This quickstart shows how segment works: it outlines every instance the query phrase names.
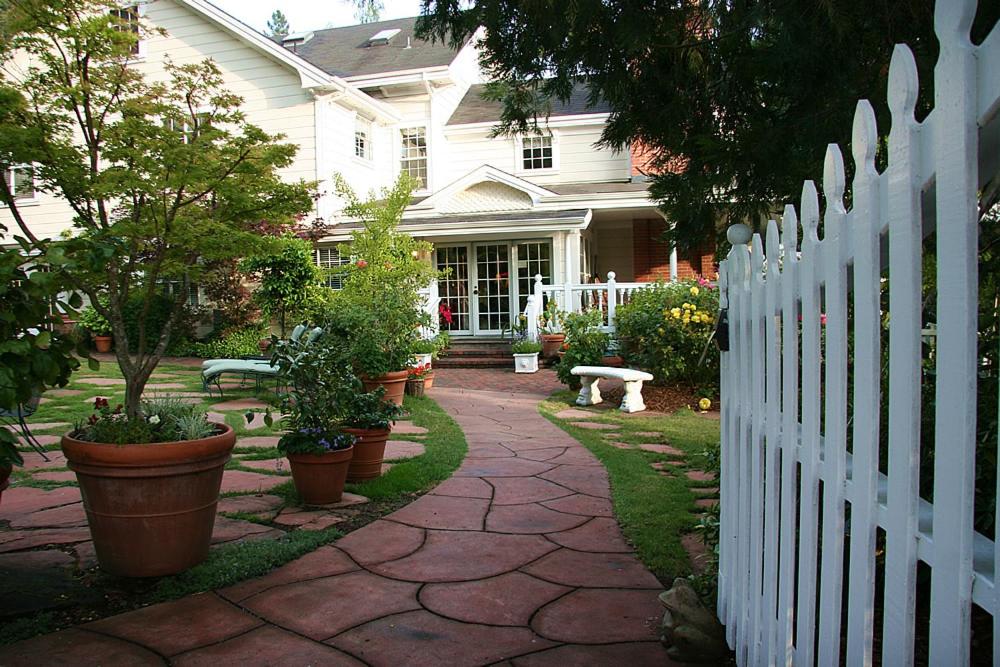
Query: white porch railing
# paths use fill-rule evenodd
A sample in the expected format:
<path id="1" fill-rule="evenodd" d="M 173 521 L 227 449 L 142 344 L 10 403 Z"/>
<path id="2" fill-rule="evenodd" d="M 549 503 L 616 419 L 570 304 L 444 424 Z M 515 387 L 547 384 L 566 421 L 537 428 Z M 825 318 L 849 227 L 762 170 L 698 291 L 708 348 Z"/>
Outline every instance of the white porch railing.
<path id="1" fill-rule="evenodd" d="M 606 283 L 599 283 L 548 285 L 544 284 L 542 275 L 536 275 L 532 294 L 528 298 L 524 313 L 527 319 L 528 326 L 527 337 L 531 340 L 537 340 L 539 332 L 539 318 L 549 301 L 554 301 L 560 310 L 566 312 L 581 312 L 585 310 L 601 309 L 604 314 L 603 330 L 614 334 L 616 310 L 618 306 L 628 303 L 633 292 L 650 287 L 652 283 L 619 283 L 616 279 L 616 275 L 613 271 L 608 273 Z"/>
<path id="2" fill-rule="evenodd" d="M 420 294 L 423 300 L 424 312 L 429 316 L 430 326 L 421 327 L 420 332 L 421 337 L 427 339 L 433 338 L 439 332 L 440 322 L 439 312 L 438 312 L 440 301 L 437 281 L 433 281 L 428 287 L 420 290 Z"/>
<path id="3" fill-rule="evenodd" d="M 800 208 L 785 207 L 780 238 L 776 221 L 767 224 L 766 240 L 732 229 L 733 250 L 720 268 L 721 304 L 729 310 L 730 351 L 722 353 L 722 452 L 719 614 L 740 665 L 869 665 L 878 645 L 883 665 L 912 665 L 916 657 L 918 560 L 930 566 L 928 665 L 969 665 L 973 603 L 993 617 L 993 665 L 1000 665 L 1000 544 L 973 530 L 977 445 L 978 192 L 1000 169 L 1000 27 L 977 47 L 968 38 L 977 3 L 973 0 L 939 0 L 934 17 L 941 50 L 934 77 L 935 110 L 920 124 L 913 118 L 918 89 L 915 59 L 907 46 L 897 46 L 890 65 L 888 99 L 892 117 L 886 172 L 875 170 L 877 139 L 874 111 L 866 101 L 858 103 L 852 142 L 855 170 L 852 211 L 844 209 L 845 169 L 839 148 L 829 146 L 822 180 L 826 203 L 823 240 L 819 238 L 820 207 L 814 183 L 805 182 Z M 936 232 L 936 338 L 934 364 L 933 503 L 921 498 L 922 238 Z M 881 394 L 882 279 L 887 270 L 891 323 L 888 335 L 888 398 Z M 880 426 L 881 404 L 888 399 L 888 436 Z M 804 231 L 800 255 L 797 251 L 798 219 Z"/>

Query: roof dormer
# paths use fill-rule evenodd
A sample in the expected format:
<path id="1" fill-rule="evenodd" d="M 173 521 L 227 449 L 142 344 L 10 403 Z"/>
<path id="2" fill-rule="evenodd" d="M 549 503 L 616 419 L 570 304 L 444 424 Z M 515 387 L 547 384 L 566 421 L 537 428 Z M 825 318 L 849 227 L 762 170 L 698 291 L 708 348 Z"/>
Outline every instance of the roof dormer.
<path id="1" fill-rule="evenodd" d="M 386 46 L 390 44 L 391 40 L 401 32 L 400 28 L 388 28 L 379 31 L 369 38 L 368 43 L 368 47 L 377 46 Z"/>

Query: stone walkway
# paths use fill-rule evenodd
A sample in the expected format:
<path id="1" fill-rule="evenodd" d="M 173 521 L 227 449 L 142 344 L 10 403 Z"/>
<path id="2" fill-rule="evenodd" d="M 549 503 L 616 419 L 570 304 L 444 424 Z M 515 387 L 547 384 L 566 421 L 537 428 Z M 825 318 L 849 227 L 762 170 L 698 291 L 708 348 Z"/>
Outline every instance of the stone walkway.
<path id="1" fill-rule="evenodd" d="M 613 515 L 606 471 L 587 450 L 536 412 L 537 395 L 435 388 L 432 395 L 461 426 L 469 442 L 469 454 L 454 476 L 411 504 L 265 576 L 214 592 L 187 597 L 12 645 L 0 651 L 0 665 L 168 664 L 397 665 L 671 665 L 657 638 L 662 608 L 656 599 L 663 586 L 639 562 L 623 539 Z"/>

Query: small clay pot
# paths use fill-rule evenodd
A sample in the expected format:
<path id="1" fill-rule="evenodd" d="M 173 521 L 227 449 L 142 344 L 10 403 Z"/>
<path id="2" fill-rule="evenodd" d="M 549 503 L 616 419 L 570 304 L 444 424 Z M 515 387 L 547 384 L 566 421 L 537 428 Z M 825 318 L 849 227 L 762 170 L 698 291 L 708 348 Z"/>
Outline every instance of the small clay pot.
<path id="1" fill-rule="evenodd" d="M 413 379 L 407 381 L 405 390 L 407 395 L 418 397 L 423 397 L 425 388 L 424 379 Z"/>
<path id="2" fill-rule="evenodd" d="M 111 351 L 112 345 L 112 336 L 94 336 L 93 339 L 97 353 L 107 353 Z"/>
<path id="3" fill-rule="evenodd" d="M 431 389 L 433 385 L 434 376 L 433 372 L 427 374 L 424 378 L 424 390 Z"/>
<path id="4" fill-rule="evenodd" d="M 378 478 L 381 474 L 382 464 L 384 459 L 385 447 L 392 429 L 367 429 L 343 428 L 342 431 L 355 436 L 357 440 L 354 445 L 354 454 L 347 473 L 347 481 L 353 483 L 366 481 Z"/>
<path id="5" fill-rule="evenodd" d="M 332 451 L 322 454 L 287 454 L 295 486 L 305 505 L 325 505 L 339 502 L 342 498 L 345 483 L 347 479 L 348 469 L 355 451 L 353 446 L 345 449 Z"/>
<path id="6" fill-rule="evenodd" d="M 402 407 L 406 383 L 408 379 L 408 371 L 404 370 L 403 371 L 391 372 L 384 375 L 373 378 L 362 378 L 363 385 L 366 392 L 370 392 L 381 386 L 385 388 L 384 399 L 395 403 Z"/>

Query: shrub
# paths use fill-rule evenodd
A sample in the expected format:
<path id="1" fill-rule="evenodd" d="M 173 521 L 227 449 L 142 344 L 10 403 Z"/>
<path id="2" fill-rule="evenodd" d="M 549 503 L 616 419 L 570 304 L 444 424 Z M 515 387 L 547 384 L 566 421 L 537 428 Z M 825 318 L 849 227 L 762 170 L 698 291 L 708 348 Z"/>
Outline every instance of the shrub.
<path id="1" fill-rule="evenodd" d="M 320 271 L 313 262 L 313 248 L 311 242 L 287 233 L 277 239 L 275 252 L 246 258 L 239 267 L 260 282 L 252 297 L 267 315 L 277 319 L 282 337 L 286 336 L 286 325 L 304 310 L 313 307 L 314 292 L 320 285 Z"/>
<path id="2" fill-rule="evenodd" d="M 143 294 L 135 294 L 126 301 L 122 313 L 129 344 L 129 352 L 137 352 L 140 348 L 140 321 L 145 323 L 145 336 L 147 349 L 150 342 L 160 340 L 164 328 L 173 315 L 176 318 L 169 335 L 167 348 L 174 352 L 177 348 L 175 343 L 193 337 L 198 313 L 196 309 L 186 304 L 177 306 L 175 297 L 163 293 L 157 293 L 147 299 Z"/>
<path id="3" fill-rule="evenodd" d="M 562 329 L 566 336 L 563 357 L 556 366 L 557 375 L 560 381 L 573 389 L 578 389 L 580 385 L 579 378 L 571 374 L 572 368 L 579 365 L 599 365 L 607 351 L 611 339 L 609 335 L 600 329 L 603 323 L 603 313 L 599 308 L 581 313 L 566 313 L 562 319 Z"/>
<path id="4" fill-rule="evenodd" d="M 229 331 L 219 339 L 198 343 L 191 343 L 184 351 L 187 355 L 205 358 L 239 358 L 258 355 L 260 351 L 258 344 L 261 339 L 269 338 L 269 331 L 265 325 L 257 324 Z"/>
<path id="5" fill-rule="evenodd" d="M 529 354 L 541 352 L 542 345 L 539 343 L 527 340 L 517 340 L 512 345 L 512 354 Z"/>
<path id="6" fill-rule="evenodd" d="M 107 320 L 101 315 L 91 306 L 88 306 L 80 312 L 77 322 L 78 326 L 88 332 L 93 336 L 111 336 L 111 327 Z"/>
<path id="7" fill-rule="evenodd" d="M 655 384 L 682 384 L 701 391 L 714 393 L 718 386 L 719 370 L 719 356 L 713 345 L 708 349 L 703 361 L 699 362 L 713 331 L 718 310 L 718 290 L 709 282 L 702 279 L 666 284 L 659 283 L 646 289 L 633 292 L 629 303 L 618 308 L 615 323 L 621 346 L 621 355 L 628 364 L 637 366 L 653 374 Z"/>

